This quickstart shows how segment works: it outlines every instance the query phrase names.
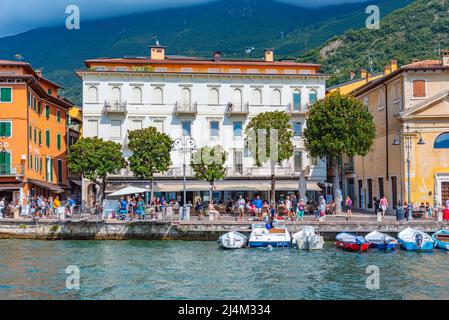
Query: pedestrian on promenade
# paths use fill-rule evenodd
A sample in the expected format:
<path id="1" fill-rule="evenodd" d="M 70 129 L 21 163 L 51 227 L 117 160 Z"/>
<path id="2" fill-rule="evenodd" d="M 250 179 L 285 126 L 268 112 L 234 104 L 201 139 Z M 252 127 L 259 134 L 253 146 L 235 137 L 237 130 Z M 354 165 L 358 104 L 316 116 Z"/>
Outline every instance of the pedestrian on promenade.
<path id="1" fill-rule="evenodd" d="M 325 220 L 326 208 L 326 202 L 324 198 L 323 197 L 319 197 L 321 198 L 318 209 L 319 213 L 319 219 L 320 221 L 324 221 Z"/>
<path id="2" fill-rule="evenodd" d="M 297 206 L 296 220 L 299 221 L 300 218 L 302 222 L 304 220 L 305 206 L 304 200 L 301 198 Z"/>
<path id="3" fill-rule="evenodd" d="M 253 200 L 252 204 L 254 205 L 255 209 L 255 214 L 259 217 L 261 214 L 262 209 L 263 205 L 263 201 L 261 199 L 259 195 L 258 194 L 255 200 Z"/>
<path id="4" fill-rule="evenodd" d="M 0 218 L 4 218 L 5 203 L 5 199 L 4 197 L 0 199 Z"/>
<path id="5" fill-rule="evenodd" d="M 211 200 L 208 206 L 208 211 L 209 215 L 211 215 L 218 220 L 221 220 L 221 216 L 219 212 L 215 209 L 214 202 L 212 201 Z"/>
<path id="6" fill-rule="evenodd" d="M 345 202 L 346 207 L 347 211 L 346 221 L 350 221 L 348 220 L 352 218 L 352 199 L 348 196 L 347 195 Z"/>
<path id="7" fill-rule="evenodd" d="M 240 221 L 243 221 L 245 212 L 245 200 L 244 200 L 242 195 L 240 195 L 238 200 L 237 202 L 239 215 Z"/>
<path id="8" fill-rule="evenodd" d="M 291 207 L 292 209 L 291 203 L 290 196 L 287 196 L 285 202 L 285 208 L 287 212 L 288 218 L 288 219 L 292 220 L 292 214 Z"/>
<path id="9" fill-rule="evenodd" d="M 385 196 L 386 195 L 382 195 L 382 196 L 379 202 L 380 208 L 382 212 L 382 217 L 384 217 L 388 207 L 388 202 Z"/>
<path id="10" fill-rule="evenodd" d="M 431 219 L 432 219 L 433 215 L 433 209 L 431 205 L 430 206 L 429 202 L 426 202 L 426 218 Z"/>

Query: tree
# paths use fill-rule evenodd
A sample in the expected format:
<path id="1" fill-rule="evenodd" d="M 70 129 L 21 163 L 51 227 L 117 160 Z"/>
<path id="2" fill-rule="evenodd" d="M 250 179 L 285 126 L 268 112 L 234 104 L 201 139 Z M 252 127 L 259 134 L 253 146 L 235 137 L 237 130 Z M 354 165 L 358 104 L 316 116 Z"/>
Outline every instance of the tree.
<path id="1" fill-rule="evenodd" d="M 265 163 L 270 163 L 271 171 L 271 195 L 270 193 L 271 202 L 275 202 L 275 165 L 283 161 L 292 157 L 294 148 L 292 141 L 293 133 L 292 127 L 290 123 L 290 116 L 285 112 L 275 111 L 262 113 L 251 119 L 245 131 L 247 137 L 248 147 L 257 166 L 260 167 Z"/>
<path id="2" fill-rule="evenodd" d="M 305 146 L 312 157 L 327 157 L 332 162 L 333 174 L 333 184 L 334 198 L 337 204 L 337 211 L 341 213 L 341 205 L 339 181 L 338 159 L 342 159 L 343 155 L 354 156 L 364 156 L 370 151 L 373 144 L 376 132 L 372 114 L 366 106 L 352 96 L 345 96 L 337 92 L 328 95 L 325 99 L 315 102 L 308 113 L 307 126 L 303 132 Z"/>
<path id="3" fill-rule="evenodd" d="M 199 180 L 204 180 L 209 182 L 210 186 L 210 191 L 209 196 L 210 202 L 212 199 L 212 190 L 213 190 L 215 181 L 220 180 L 224 178 L 226 174 L 226 169 L 224 166 L 227 156 L 227 152 L 223 150 L 223 146 L 218 145 L 210 147 L 206 146 L 193 153 L 191 162 L 191 166 L 195 174 L 195 177 Z"/>
<path id="4" fill-rule="evenodd" d="M 130 131 L 128 136 L 129 140 L 128 146 L 132 154 L 128 159 L 130 168 L 137 177 L 144 179 L 150 180 L 151 188 L 151 200 L 153 197 L 154 191 L 153 184 L 154 174 L 166 171 L 171 164 L 170 152 L 172 148 L 173 141 L 167 134 L 159 132 L 155 127 L 150 127 L 138 130 Z"/>
<path id="5" fill-rule="evenodd" d="M 91 181 L 100 187 L 100 191 L 95 204 L 101 204 L 104 198 L 106 182 L 106 178 L 108 174 L 115 174 L 126 165 L 125 160 L 122 155 L 121 146 L 120 144 L 110 141 L 105 141 L 96 137 L 92 138 L 82 138 L 75 144 L 70 147 L 68 158 L 68 167 L 71 173 L 82 176 L 82 177 Z"/>

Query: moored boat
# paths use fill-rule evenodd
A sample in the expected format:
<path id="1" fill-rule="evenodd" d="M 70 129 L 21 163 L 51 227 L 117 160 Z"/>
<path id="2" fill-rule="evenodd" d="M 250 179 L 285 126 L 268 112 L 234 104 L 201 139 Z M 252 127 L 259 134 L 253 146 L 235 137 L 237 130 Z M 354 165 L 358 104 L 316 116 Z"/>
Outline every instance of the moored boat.
<path id="1" fill-rule="evenodd" d="M 402 248 L 409 251 L 433 251 L 434 246 L 434 242 L 430 236 L 426 233 L 409 227 L 398 233 L 398 241 Z"/>
<path id="2" fill-rule="evenodd" d="M 266 223 L 260 222 L 252 224 L 252 230 L 248 241 L 249 247 L 289 247 L 291 244 L 291 237 L 289 232 L 287 228 L 283 222 L 274 220 L 272 225 Z"/>
<path id="3" fill-rule="evenodd" d="M 344 250 L 356 252 L 364 252 L 368 250 L 369 246 L 369 242 L 363 237 L 348 233 L 339 233 L 336 237 L 336 246 Z"/>
<path id="4" fill-rule="evenodd" d="M 449 231 L 443 229 L 437 232 L 432 235 L 432 238 L 435 244 L 435 247 L 442 249 L 449 250 Z"/>
<path id="5" fill-rule="evenodd" d="M 227 249 L 239 249 L 245 247 L 247 243 L 248 238 L 244 235 L 241 233 L 235 231 L 231 231 L 221 236 L 217 241 L 220 247 Z"/>
<path id="6" fill-rule="evenodd" d="M 376 231 L 374 231 L 365 236 L 365 238 L 370 244 L 370 247 L 385 251 L 391 251 L 395 250 L 398 244 L 398 242 L 395 238 L 383 233 Z"/>
<path id="7" fill-rule="evenodd" d="M 292 237 L 292 243 L 294 247 L 295 245 L 298 249 L 305 250 L 319 250 L 323 249 L 324 244 L 324 240 L 322 236 L 315 232 L 314 228 L 310 226 L 305 226 L 302 230 L 296 233 Z"/>

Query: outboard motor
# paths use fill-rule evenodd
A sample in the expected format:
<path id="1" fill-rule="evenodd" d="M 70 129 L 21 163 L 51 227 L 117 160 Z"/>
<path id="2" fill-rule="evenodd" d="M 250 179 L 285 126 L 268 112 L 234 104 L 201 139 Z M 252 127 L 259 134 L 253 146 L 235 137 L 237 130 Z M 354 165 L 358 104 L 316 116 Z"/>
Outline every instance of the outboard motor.
<path id="1" fill-rule="evenodd" d="M 421 249 L 422 247 L 423 241 L 423 237 L 420 233 L 416 233 L 415 236 L 415 242 L 418 248 Z"/>

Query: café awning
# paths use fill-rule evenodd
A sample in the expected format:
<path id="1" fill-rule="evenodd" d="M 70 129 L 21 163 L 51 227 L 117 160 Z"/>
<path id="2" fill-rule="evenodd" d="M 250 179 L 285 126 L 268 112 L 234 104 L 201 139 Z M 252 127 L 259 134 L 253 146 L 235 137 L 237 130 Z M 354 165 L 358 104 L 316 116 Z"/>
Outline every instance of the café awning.
<path id="1" fill-rule="evenodd" d="M 0 183 L 0 191 L 15 191 L 20 190 L 20 188 L 24 185 L 20 183 L 19 184 L 9 183 Z"/>
<path id="2" fill-rule="evenodd" d="M 55 193 L 64 193 L 64 191 L 61 186 L 49 182 L 30 179 L 26 180 L 30 183 L 42 188 L 49 190 Z"/>
<path id="3" fill-rule="evenodd" d="M 129 186 L 124 188 L 107 195 L 106 197 L 110 198 L 114 197 L 118 197 L 128 195 L 143 193 L 145 193 L 149 191 L 150 190 L 142 188 L 131 186 Z"/>
<path id="4" fill-rule="evenodd" d="M 298 181 L 292 180 L 294 181 L 276 181 L 276 185 L 275 186 L 276 190 L 283 191 L 298 191 L 299 189 L 299 181 Z M 307 187 L 307 191 L 321 191 L 323 190 L 319 187 L 318 182 L 310 181 L 306 181 Z"/>

